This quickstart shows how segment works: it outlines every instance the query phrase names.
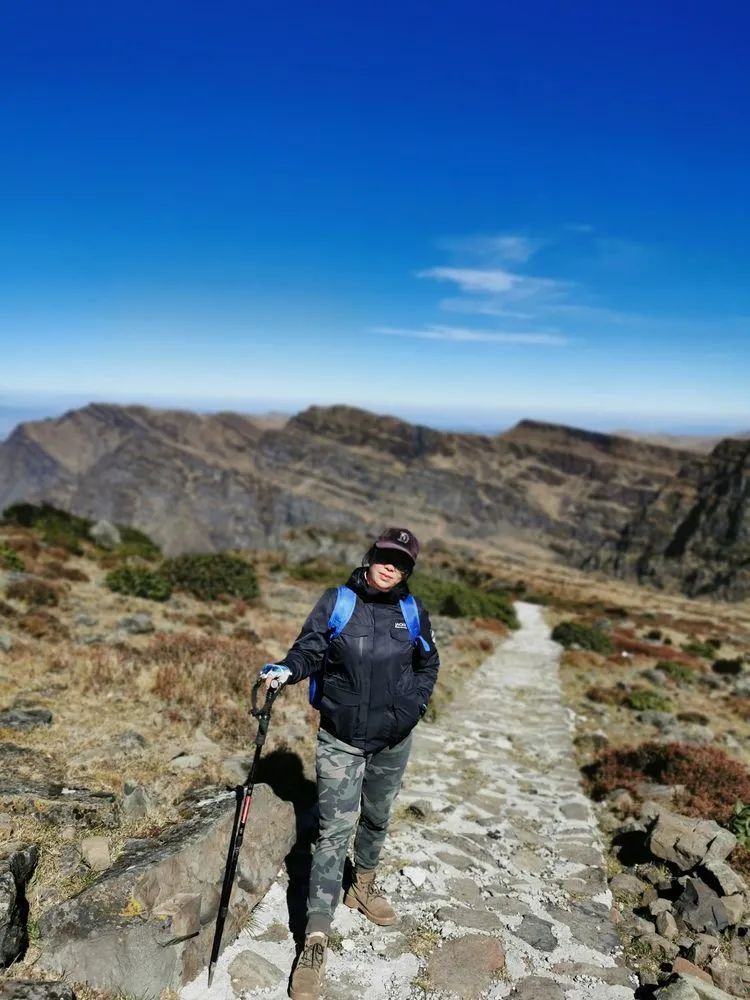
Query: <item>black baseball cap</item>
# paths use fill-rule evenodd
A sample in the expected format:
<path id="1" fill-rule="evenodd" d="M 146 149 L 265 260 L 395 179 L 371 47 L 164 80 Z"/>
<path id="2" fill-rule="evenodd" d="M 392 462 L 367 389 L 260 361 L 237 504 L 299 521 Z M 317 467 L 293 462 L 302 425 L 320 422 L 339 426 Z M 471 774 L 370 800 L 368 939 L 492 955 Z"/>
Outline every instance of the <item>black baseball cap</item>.
<path id="1" fill-rule="evenodd" d="M 401 551 L 410 557 L 411 561 L 415 563 L 419 552 L 419 543 L 416 537 L 410 530 L 402 528 L 392 527 L 387 529 L 375 540 L 374 544 L 377 549 L 385 550 L 389 549 Z"/>

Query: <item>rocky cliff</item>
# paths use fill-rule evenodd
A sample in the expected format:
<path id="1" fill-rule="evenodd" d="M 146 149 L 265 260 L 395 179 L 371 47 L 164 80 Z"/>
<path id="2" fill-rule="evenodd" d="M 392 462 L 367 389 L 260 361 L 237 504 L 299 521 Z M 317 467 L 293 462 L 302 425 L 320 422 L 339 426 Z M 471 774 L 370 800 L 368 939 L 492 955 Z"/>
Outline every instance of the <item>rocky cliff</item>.
<path id="1" fill-rule="evenodd" d="M 678 588 L 690 596 L 711 594 L 735 601 L 750 596 L 750 441 L 728 439 L 717 445 L 709 456 L 687 462 L 674 479 L 624 525 L 617 539 L 606 543 L 585 562 L 591 566 L 662 587 Z"/>

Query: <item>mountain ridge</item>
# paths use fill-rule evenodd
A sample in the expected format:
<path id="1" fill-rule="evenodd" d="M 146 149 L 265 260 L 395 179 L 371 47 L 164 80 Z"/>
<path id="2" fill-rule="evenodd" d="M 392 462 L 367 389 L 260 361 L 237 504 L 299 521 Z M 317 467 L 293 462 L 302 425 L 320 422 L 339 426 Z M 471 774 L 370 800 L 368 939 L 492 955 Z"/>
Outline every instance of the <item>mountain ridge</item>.
<path id="1" fill-rule="evenodd" d="M 370 532 L 389 522 L 405 521 L 424 537 L 468 542 L 638 578 L 636 540 L 648 538 L 649 553 L 656 552 L 669 531 L 662 518 L 652 517 L 653 525 L 646 533 L 627 527 L 657 508 L 662 497 L 672 495 L 668 510 L 681 514 L 721 465 L 723 451 L 708 456 L 595 431 L 527 419 L 496 435 L 439 430 L 350 406 L 314 406 L 270 425 L 252 416 L 233 413 L 201 414 L 94 402 L 55 419 L 22 423 L 0 447 L 0 509 L 20 500 L 48 501 L 85 516 L 132 524 L 154 536 L 168 552 L 279 546 L 290 529 L 314 526 L 324 531 Z M 655 576 L 669 586 L 680 586 L 679 573 Z"/>

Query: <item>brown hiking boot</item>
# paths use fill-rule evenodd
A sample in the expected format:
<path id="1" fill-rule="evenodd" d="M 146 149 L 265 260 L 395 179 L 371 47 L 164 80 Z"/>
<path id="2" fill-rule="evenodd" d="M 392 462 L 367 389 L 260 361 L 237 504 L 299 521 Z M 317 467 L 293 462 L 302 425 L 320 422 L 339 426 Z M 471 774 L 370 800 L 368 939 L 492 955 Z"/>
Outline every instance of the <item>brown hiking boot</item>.
<path id="1" fill-rule="evenodd" d="M 344 896 L 344 903 L 351 908 L 358 909 L 372 922 L 378 925 L 387 926 L 395 924 L 397 919 L 394 911 L 382 892 L 374 884 L 376 869 L 367 871 L 355 869 L 352 883 Z"/>
<path id="2" fill-rule="evenodd" d="M 320 931 L 306 936 L 303 950 L 300 954 L 294 969 L 288 994 L 291 1000 L 319 1000 L 326 959 L 327 936 Z"/>

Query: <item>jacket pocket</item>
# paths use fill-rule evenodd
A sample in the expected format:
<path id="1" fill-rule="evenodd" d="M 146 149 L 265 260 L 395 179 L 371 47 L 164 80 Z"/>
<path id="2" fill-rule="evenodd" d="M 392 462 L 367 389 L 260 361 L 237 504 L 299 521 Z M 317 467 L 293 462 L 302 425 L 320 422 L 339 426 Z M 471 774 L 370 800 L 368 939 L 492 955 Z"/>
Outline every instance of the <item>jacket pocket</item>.
<path id="1" fill-rule="evenodd" d="M 345 742 L 351 743 L 357 727 L 361 697 L 357 691 L 336 685 L 329 682 L 325 683 L 320 709 L 322 727 L 333 735 Z"/>

